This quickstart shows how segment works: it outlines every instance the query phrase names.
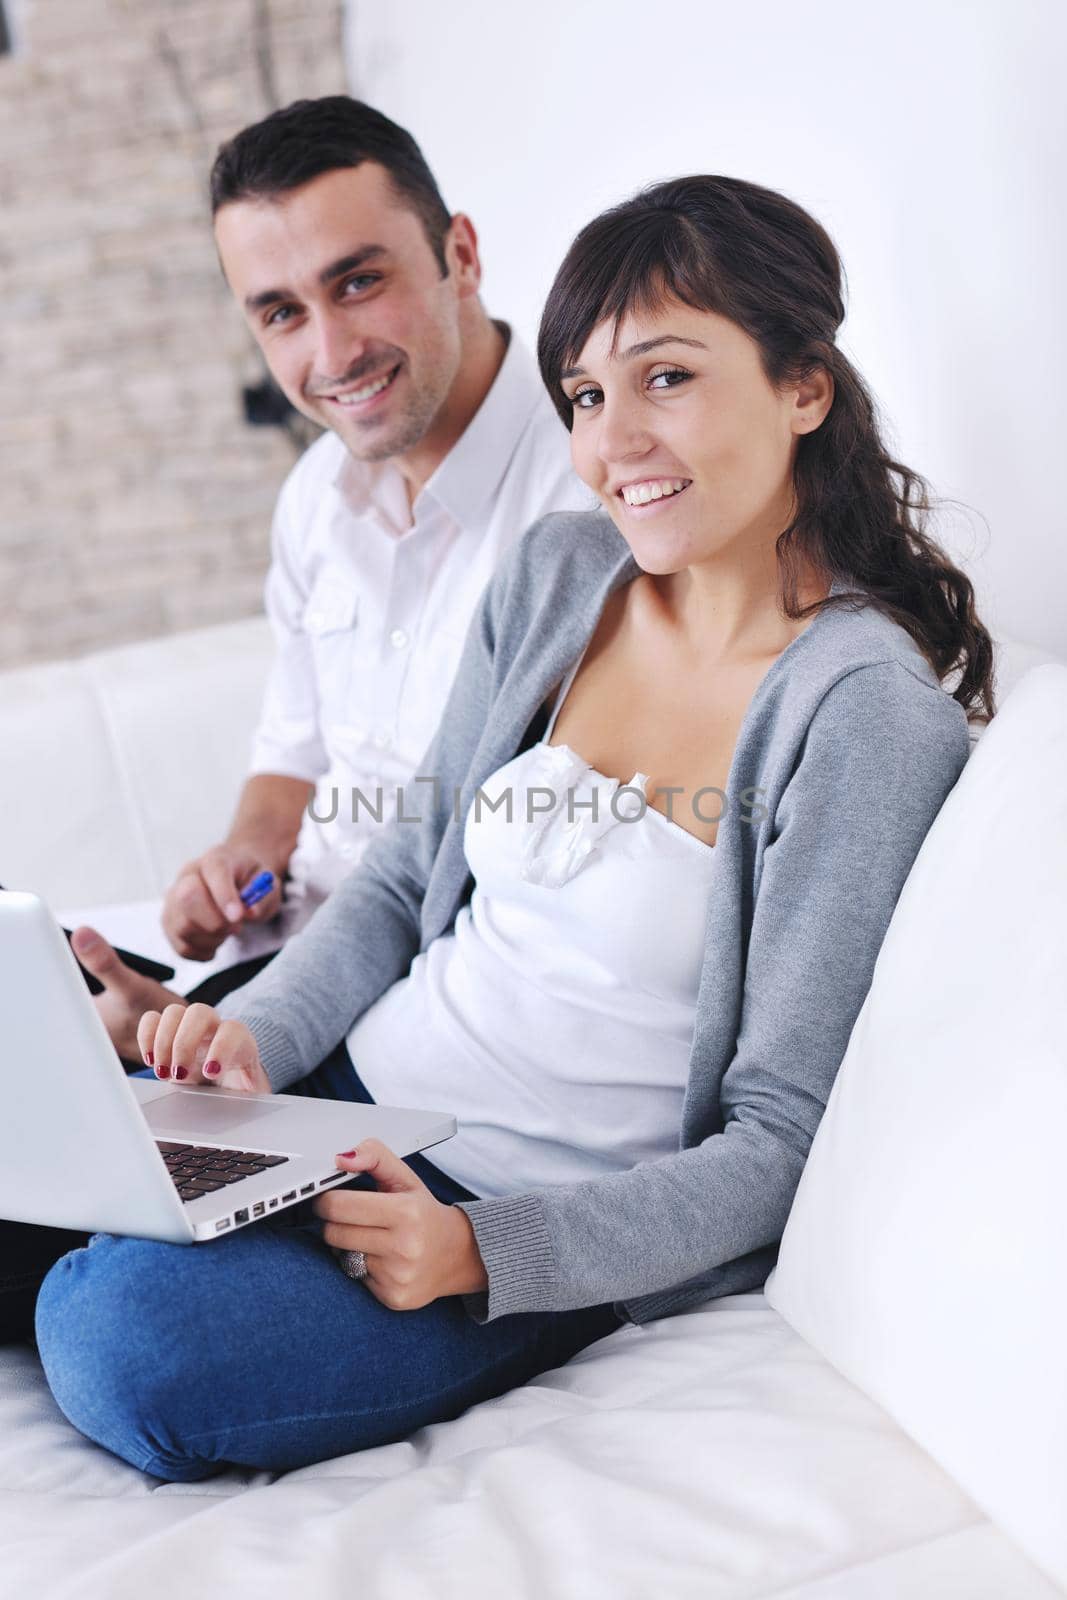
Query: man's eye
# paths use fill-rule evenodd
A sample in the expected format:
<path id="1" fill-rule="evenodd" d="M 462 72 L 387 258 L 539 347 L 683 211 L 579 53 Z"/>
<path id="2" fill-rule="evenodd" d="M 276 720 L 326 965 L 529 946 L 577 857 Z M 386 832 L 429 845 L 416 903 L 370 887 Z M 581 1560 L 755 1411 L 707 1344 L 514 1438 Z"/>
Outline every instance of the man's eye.
<path id="1" fill-rule="evenodd" d="M 278 325 L 288 319 L 294 312 L 295 308 L 288 305 L 283 305 L 274 308 L 267 314 L 264 320 L 266 326 Z"/>
<path id="2" fill-rule="evenodd" d="M 359 289 L 363 286 L 379 281 L 379 274 L 359 274 L 345 280 L 342 286 L 343 293 L 347 294 L 350 289 Z"/>

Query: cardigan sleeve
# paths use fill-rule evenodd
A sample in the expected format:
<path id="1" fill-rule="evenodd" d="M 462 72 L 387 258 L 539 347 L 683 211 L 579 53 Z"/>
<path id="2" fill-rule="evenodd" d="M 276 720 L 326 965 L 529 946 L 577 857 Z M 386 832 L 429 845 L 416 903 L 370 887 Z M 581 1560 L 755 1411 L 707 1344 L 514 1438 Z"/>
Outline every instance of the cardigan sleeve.
<path id="1" fill-rule="evenodd" d="M 452 814 L 453 797 L 467 778 L 488 714 L 493 692 L 495 617 L 508 583 L 509 563 L 504 563 L 484 593 L 468 631 L 460 663 L 436 736 L 420 763 L 416 780 L 403 796 L 404 819 L 384 823 L 359 862 L 272 961 L 247 984 L 225 996 L 216 1007 L 222 1016 L 244 1022 L 256 1039 L 264 1068 L 276 1093 L 309 1074 L 344 1037 L 366 1009 L 407 972 L 421 945 L 423 903 L 437 854 Z"/>
<path id="2" fill-rule="evenodd" d="M 501 1198 L 459 1202 L 471 1221 L 488 1275 L 488 1291 L 465 1298 L 466 1310 L 478 1322 L 517 1312 L 560 1310 L 615 1300 L 637 1321 L 697 1302 L 739 1276 L 749 1288 L 769 1271 L 803 1167 L 872 974 L 896 901 L 927 832 L 965 764 L 969 750 L 965 713 L 957 701 L 895 660 L 854 668 L 827 689 L 814 713 L 775 811 L 765 846 L 746 953 L 739 1026 L 720 1086 L 720 1127 L 698 1144 L 615 1175 Z M 705 1048 L 717 1000 L 714 984 L 703 985 L 697 1006 L 693 1059 Z"/>

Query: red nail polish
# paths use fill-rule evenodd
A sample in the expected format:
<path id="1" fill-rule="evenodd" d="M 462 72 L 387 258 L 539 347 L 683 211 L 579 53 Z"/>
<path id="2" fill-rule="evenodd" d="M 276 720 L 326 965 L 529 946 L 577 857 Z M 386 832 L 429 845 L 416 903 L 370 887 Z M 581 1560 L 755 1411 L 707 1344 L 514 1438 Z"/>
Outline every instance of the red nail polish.
<path id="1" fill-rule="evenodd" d="M 167 1064 L 162 1064 L 156 1068 L 157 1075 L 162 1078 L 168 1078 L 171 1070 Z"/>
<path id="2" fill-rule="evenodd" d="M 187 1071 L 184 1067 L 179 1065 L 174 1068 L 173 1075 L 176 1080 L 184 1080 L 188 1075 Z"/>
<path id="3" fill-rule="evenodd" d="M 210 1060 L 205 1063 L 203 1070 L 206 1076 L 217 1076 L 222 1072 L 221 1063 L 216 1060 Z"/>
<path id="4" fill-rule="evenodd" d="M 154 1057 L 152 1051 L 147 1051 L 145 1054 L 145 1060 L 148 1065 L 154 1065 Z"/>
<path id="5" fill-rule="evenodd" d="M 342 1158 L 351 1158 L 355 1157 L 357 1153 L 356 1149 L 353 1149 L 340 1153 Z"/>

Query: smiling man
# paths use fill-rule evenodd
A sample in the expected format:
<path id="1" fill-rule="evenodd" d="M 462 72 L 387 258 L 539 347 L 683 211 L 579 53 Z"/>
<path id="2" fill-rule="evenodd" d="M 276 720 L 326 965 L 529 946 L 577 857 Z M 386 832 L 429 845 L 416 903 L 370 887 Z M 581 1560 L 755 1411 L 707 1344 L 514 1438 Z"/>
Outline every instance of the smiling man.
<path id="1" fill-rule="evenodd" d="M 353 790 L 390 801 L 396 786 L 410 780 L 439 720 L 476 602 L 503 551 L 544 512 L 591 504 L 570 466 L 568 438 L 540 383 L 533 358 L 507 324 L 490 318 L 480 299 L 481 268 L 476 231 L 465 213 L 450 214 L 414 138 L 380 112 L 345 95 L 292 104 L 238 134 L 219 150 L 210 179 L 215 236 L 222 270 L 275 379 L 294 407 L 328 431 L 304 455 L 282 487 L 274 521 L 265 601 L 278 648 L 253 746 L 251 769 L 227 837 L 184 866 L 164 899 L 163 926 L 176 951 L 185 958 L 240 962 L 208 983 L 211 999 L 243 980 L 303 922 L 357 860 L 377 825 L 369 808 L 351 804 Z M 74 936 L 79 958 L 106 986 L 97 1004 L 120 1053 L 136 1060 L 136 1017 L 160 1003 L 161 988 L 124 967 L 101 937 L 82 928 Z M 264 869 L 275 874 L 276 888 L 249 911 L 238 891 Z"/>

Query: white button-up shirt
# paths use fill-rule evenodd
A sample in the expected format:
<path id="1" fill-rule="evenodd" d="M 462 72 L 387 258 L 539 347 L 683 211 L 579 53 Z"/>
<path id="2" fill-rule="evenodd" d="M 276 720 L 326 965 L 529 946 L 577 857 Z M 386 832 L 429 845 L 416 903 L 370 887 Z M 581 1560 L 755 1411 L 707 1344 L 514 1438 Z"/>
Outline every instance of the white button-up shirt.
<path id="1" fill-rule="evenodd" d="M 410 782 L 439 722 L 475 606 L 504 550 L 538 517 L 551 510 L 593 507 L 596 499 L 572 472 L 568 435 L 550 403 L 531 354 L 513 332 L 501 368 L 473 420 L 409 507 L 406 485 L 394 462 L 358 462 L 332 432 L 316 441 L 292 470 L 280 493 L 272 531 L 272 563 L 266 583 L 266 606 L 278 646 L 253 747 L 251 772 L 290 775 L 316 783 L 314 810 L 322 823 L 305 814 L 291 865 L 281 932 L 293 932 L 357 861 L 378 826 L 368 805 L 358 803 L 353 821 L 352 792 L 359 789 L 374 806 L 381 790 L 386 820 L 393 814 L 396 787 Z"/>

